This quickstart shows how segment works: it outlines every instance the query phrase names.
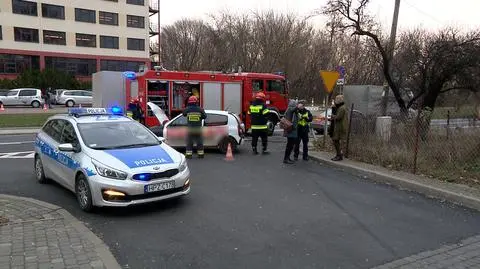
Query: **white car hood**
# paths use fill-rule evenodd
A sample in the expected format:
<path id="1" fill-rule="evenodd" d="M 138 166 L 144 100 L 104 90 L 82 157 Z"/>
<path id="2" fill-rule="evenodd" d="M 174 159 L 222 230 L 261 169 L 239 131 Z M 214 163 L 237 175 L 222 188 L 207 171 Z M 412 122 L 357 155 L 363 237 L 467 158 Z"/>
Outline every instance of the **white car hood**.
<path id="1" fill-rule="evenodd" d="M 163 142 L 161 145 L 147 147 L 123 149 L 103 150 L 98 150 L 88 149 L 86 153 L 94 160 L 112 168 L 131 173 L 146 172 L 157 172 L 179 167 L 183 158 L 182 154 L 172 148 Z M 153 169 L 153 167 L 160 167 L 160 169 Z"/>

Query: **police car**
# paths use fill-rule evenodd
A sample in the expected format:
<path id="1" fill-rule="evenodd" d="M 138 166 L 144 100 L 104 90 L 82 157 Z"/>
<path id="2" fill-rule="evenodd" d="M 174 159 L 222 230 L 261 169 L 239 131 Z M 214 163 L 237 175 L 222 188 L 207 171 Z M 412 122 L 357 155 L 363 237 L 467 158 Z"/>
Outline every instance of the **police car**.
<path id="1" fill-rule="evenodd" d="M 35 139 L 35 154 L 34 169 L 38 182 L 43 183 L 53 180 L 75 193 L 80 207 L 84 211 L 90 211 L 95 207 L 111 206 L 122 207 L 182 196 L 190 193 L 190 173 L 185 156 L 169 146 L 145 127 L 139 123 L 123 115 L 121 108 L 114 107 L 109 109 L 103 108 L 73 108 L 69 110 L 68 114 L 56 115 L 49 118 Z"/>

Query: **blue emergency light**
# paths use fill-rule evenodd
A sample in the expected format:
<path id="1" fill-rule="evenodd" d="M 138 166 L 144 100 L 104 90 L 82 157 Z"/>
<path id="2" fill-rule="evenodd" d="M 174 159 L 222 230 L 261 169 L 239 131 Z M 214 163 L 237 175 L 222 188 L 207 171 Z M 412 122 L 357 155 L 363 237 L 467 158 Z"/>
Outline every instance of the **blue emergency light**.
<path id="1" fill-rule="evenodd" d="M 123 71 L 123 76 L 128 79 L 131 80 L 135 80 L 136 78 L 136 73 L 131 71 L 125 71 L 124 73 Z"/>
<path id="2" fill-rule="evenodd" d="M 68 114 L 77 117 L 83 116 L 102 115 L 124 115 L 122 107 L 114 106 L 108 109 L 106 108 L 71 108 L 68 110 Z"/>

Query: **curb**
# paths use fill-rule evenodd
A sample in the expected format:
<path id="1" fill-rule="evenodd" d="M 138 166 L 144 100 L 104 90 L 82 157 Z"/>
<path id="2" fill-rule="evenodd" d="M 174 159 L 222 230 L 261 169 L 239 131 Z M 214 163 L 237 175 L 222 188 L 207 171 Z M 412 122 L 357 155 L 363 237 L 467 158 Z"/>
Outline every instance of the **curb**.
<path id="1" fill-rule="evenodd" d="M 346 159 L 348 162 L 335 162 L 328 159 L 326 157 L 318 156 L 322 152 L 312 151 L 308 153 L 310 158 L 316 161 L 341 170 L 355 176 L 359 176 L 365 179 L 369 179 L 380 183 L 384 183 L 399 187 L 408 190 L 423 194 L 428 197 L 446 200 L 456 204 L 480 211 L 480 191 L 465 185 L 446 183 L 440 181 L 402 172 L 392 171 L 388 169 Z M 369 168 L 361 166 L 371 166 L 378 169 Z"/>
<path id="2" fill-rule="evenodd" d="M 0 135 L 10 135 L 27 134 L 34 134 L 38 133 L 41 128 L 41 127 L 22 128 L 19 127 L 18 129 L 1 129 L 0 127 Z"/>
<path id="3" fill-rule="evenodd" d="M 78 233 L 84 235 L 86 238 L 88 240 L 95 245 L 95 250 L 99 257 L 103 263 L 106 269 L 121 269 L 121 267 L 105 243 L 91 231 L 80 221 L 64 209 L 58 206 L 48 203 L 31 198 L 15 196 L 12 195 L 0 194 L 0 199 L 3 198 L 26 201 L 30 202 L 49 209 L 54 210 L 60 214 L 61 214 L 65 221 L 78 231 Z"/>

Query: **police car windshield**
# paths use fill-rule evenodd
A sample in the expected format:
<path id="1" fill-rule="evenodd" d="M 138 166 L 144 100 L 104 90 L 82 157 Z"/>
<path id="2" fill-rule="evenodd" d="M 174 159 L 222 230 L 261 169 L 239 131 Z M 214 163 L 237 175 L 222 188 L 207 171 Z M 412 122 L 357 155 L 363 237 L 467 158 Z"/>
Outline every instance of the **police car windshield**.
<path id="1" fill-rule="evenodd" d="M 134 121 L 123 121 L 121 122 L 105 122 L 83 123 L 79 123 L 78 126 L 80 133 L 85 144 L 92 149 L 103 150 L 110 149 L 131 148 L 157 145 L 161 142 L 140 124 Z"/>

